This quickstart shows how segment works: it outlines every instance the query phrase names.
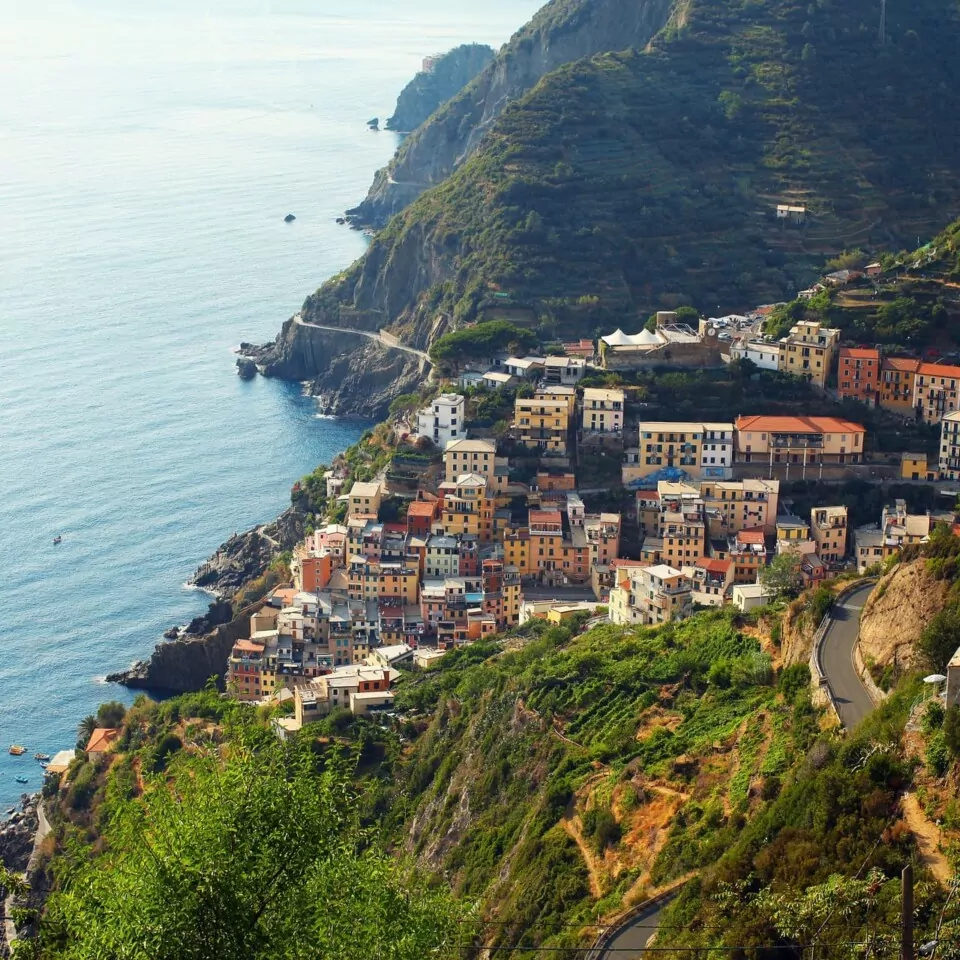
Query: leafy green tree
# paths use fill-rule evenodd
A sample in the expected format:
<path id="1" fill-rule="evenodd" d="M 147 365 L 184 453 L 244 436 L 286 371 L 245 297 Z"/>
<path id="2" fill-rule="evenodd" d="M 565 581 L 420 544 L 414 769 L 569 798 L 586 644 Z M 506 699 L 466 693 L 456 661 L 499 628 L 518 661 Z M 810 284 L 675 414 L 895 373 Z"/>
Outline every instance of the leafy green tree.
<path id="1" fill-rule="evenodd" d="M 118 728 L 122 723 L 126 714 L 126 707 L 123 703 L 116 701 L 110 701 L 100 705 L 96 718 L 97 726 L 105 728 Z"/>
<path id="2" fill-rule="evenodd" d="M 955 705 L 950 707 L 945 713 L 942 726 L 944 741 L 950 753 L 955 759 L 960 757 L 960 707 Z"/>
<path id="3" fill-rule="evenodd" d="M 78 749 L 85 749 L 86 745 L 89 741 L 92 734 L 99 724 L 95 715 L 88 715 L 78 724 L 77 733 L 77 743 Z"/>
<path id="4" fill-rule="evenodd" d="M 103 834 L 104 853 L 91 859 L 77 858 L 64 876 L 62 889 L 51 897 L 48 915 L 41 927 L 40 942 L 47 955 L 76 960 L 141 960 L 218 960 L 229 957 L 346 960 L 416 960 L 459 956 L 460 926 L 448 893 L 417 885 L 409 870 L 384 853 L 359 828 L 345 764 L 330 759 L 322 771 L 308 741 L 288 747 L 261 732 L 232 739 L 228 760 L 216 753 L 178 754 L 164 777 L 148 778 L 142 799 L 113 801 Z"/>
<path id="5" fill-rule="evenodd" d="M 759 575 L 760 583 L 777 598 L 794 595 L 798 593 L 802 586 L 801 567 L 801 557 L 794 553 L 785 553 L 776 557 L 766 566 L 762 568 Z"/>
<path id="6" fill-rule="evenodd" d="M 922 632 L 919 645 L 933 669 L 940 671 L 945 670 L 948 663 L 960 645 L 960 609 L 953 606 L 948 606 L 939 612 Z"/>

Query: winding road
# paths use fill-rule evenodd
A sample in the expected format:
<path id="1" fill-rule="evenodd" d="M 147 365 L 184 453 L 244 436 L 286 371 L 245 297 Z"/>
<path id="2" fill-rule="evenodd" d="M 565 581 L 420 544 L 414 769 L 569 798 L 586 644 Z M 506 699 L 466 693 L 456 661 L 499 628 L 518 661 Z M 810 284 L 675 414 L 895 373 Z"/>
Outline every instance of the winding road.
<path id="1" fill-rule="evenodd" d="M 384 348 L 398 350 L 415 356 L 427 363 L 433 365 L 428 353 L 386 338 L 378 331 L 370 331 L 351 328 L 317 324 L 303 320 L 301 314 L 296 314 L 293 319 L 296 325 L 337 333 L 344 333 L 357 335 L 380 343 Z"/>
<path id="2" fill-rule="evenodd" d="M 860 679 L 853 662 L 854 650 L 858 640 L 860 615 L 867 598 L 877 584 L 869 583 L 849 593 L 831 612 L 829 625 L 824 636 L 820 662 L 831 693 L 837 706 L 841 723 L 845 729 L 852 729 L 874 709 L 875 705 Z"/>
<path id="3" fill-rule="evenodd" d="M 836 705 L 843 728 L 850 730 L 865 718 L 875 707 L 854 666 L 853 656 L 859 635 L 860 616 L 867 598 L 877 584 L 870 582 L 853 590 L 831 610 L 821 649 L 820 663 Z M 643 957 L 647 944 L 657 931 L 660 915 L 670 902 L 666 901 L 653 904 L 646 910 L 633 917 L 616 933 L 599 954 L 599 960 L 638 960 Z"/>

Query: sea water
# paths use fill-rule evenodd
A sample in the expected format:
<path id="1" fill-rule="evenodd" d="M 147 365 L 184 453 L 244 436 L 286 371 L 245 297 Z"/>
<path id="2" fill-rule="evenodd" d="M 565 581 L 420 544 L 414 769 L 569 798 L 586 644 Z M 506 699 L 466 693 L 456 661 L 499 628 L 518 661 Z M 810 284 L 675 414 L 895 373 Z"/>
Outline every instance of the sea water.
<path id="1" fill-rule="evenodd" d="M 366 120 L 390 115 L 397 94 L 427 55 L 463 42 L 501 43 L 533 13 L 537 0 L 323 0 L 264 3 L 0 0 L 0 812 L 43 780 L 32 754 L 74 747 L 77 723 L 103 700 L 131 696 L 99 678 L 149 654 L 165 628 L 201 614 L 210 598 L 182 586 L 198 564 L 232 533 L 271 519 L 287 505 L 292 481 L 355 441 L 364 424 L 318 418 L 316 404 L 295 384 L 237 378 L 232 351 L 240 341 L 265 342 L 320 282 L 362 254 L 364 238 L 333 221 L 363 197 L 373 174 L 397 147 L 395 135 L 367 131 Z M 7 756 L 14 741 L 28 747 L 24 758 Z"/>

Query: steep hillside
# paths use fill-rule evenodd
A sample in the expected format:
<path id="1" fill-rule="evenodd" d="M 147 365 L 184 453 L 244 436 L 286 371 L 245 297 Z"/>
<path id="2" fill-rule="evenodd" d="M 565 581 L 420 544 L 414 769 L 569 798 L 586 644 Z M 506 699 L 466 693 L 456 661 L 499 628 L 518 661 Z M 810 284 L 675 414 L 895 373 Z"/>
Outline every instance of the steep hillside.
<path id="1" fill-rule="evenodd" d="M 501 114 L 468 162 L 397 217 L 375 238 L 365 258 L 306 300 L 303 317 L 317 323 L 373 329 L 387 327 L 421 349 L 450 326 L 505 312 L 571 335 L 635 323 L 652 309 L 690 301 L 704 309 L 747 307 L 762 300 L 783 299 L 812 280 L 824 258 L 854 244 L 903 244 L 901 237 L 933 234 L 960 199 L 960 135 L 942 120 L 960 106 L 952 57 L 960 35 L 954 9 L 932 0 L 888 12 L 887 42 L 881 47 L 876 36 L 877 11 L 872 0 L 814 3 L 689 0 L 645 50 L 599 56 L 557 69 Z M 268 375 L 318 378 L 318 390 L 336 389 L 327 358 L 345 348 L 320 331 L 290 323 L 260 359 Z M 776 204 L 786 199 L 807 205 L 808 224 L 788 227 L 774 217 Z M 404 363 L 404 375 L 415 376 L 413 360 Z"/>
<path id="2" fill-rule="evenodd" d="M 386 129 L 406 132 L 414 130 L 427 120 L 442 104 L 456 95 L 492 61 L 495 54 L 491 47 L 480 44 L 464 44 L 453 49 L 441 56 L 435 58 L 429 70 L 420 71 L 399 95 L 394 113 L 386 122 Z"/>
<path id="3" fill-rule="evenodd" d="M 566 63 L 607 51 L 645 45 L 665 24 L 674 0 L 551 0 L 508 43 L 480 76 L 449 102 L 402 144 L 390 165 L 378 173 L 366 199 L 347 215 L 355 222 L 379 227 L 428 189 L 442 182 L 475 151 L 483 135 L 507 105 L 534 87 L 544 75 Z"/>

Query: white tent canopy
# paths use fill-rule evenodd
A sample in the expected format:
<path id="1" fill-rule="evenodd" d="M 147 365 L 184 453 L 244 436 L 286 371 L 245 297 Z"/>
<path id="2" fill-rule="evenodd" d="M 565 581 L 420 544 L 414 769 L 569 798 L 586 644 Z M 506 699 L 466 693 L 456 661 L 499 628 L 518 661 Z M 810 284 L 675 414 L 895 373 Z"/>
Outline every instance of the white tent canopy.
<path id="1" fill-rule="evenodd" d="M 657 346 L 663 343 L 663 339 L 656 334 L 645 329 L 636 334 L 632 335 L 625 334 L 621 329 L 617 329 L 613 334 L 606 336 L 602 338 L 603 342 L 612 347 L 625 346 Z"/>

